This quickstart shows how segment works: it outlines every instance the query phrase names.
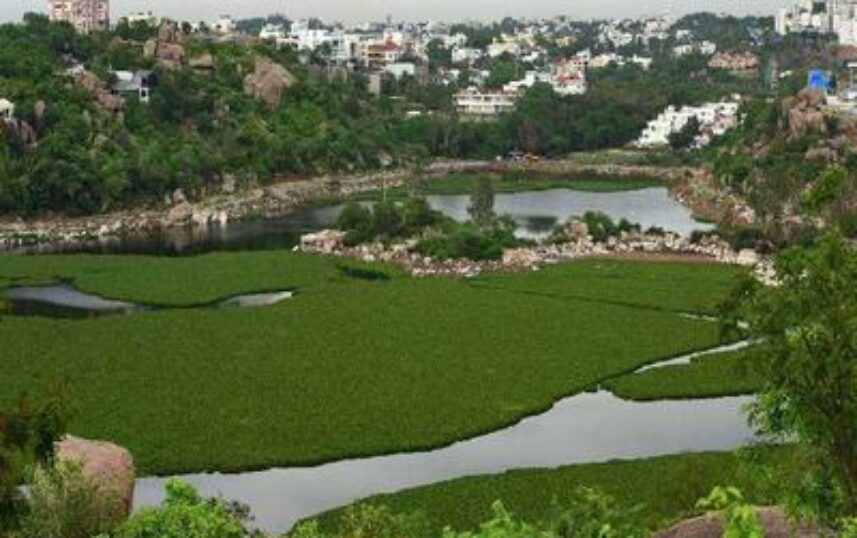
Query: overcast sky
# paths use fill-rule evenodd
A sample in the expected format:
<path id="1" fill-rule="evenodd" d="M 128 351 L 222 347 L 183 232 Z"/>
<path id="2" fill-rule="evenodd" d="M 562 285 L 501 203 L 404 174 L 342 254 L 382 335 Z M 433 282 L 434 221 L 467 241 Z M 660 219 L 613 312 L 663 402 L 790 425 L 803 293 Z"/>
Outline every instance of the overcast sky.
<path id="1" fill-rule="evenodd" d="M 293 18 L 320 17 L 327 21 L 355 22 L 382 19 L 389 13 L 395 20 L 456 20 L 467 19 L 498 20 L 505 16 L 531 17 L 564 15 L 577 19 L 628 17 L 660 13 L 667 10 L 676 15 L 697 11 L 727 12 L 737 14 L 772 14 L 776 8 L 789 4 L 790 0 L 111 0 L 114 18 L 130 13 L 150 10 L 158 15 L 185 20 L 210 20 L 221 14 L 229 14 L 239 18 L 274 13 L 284 13 Z M 17 20 L 27 11 L 44 11 L 45 0 L 0 0 L 0 21 Z"/>

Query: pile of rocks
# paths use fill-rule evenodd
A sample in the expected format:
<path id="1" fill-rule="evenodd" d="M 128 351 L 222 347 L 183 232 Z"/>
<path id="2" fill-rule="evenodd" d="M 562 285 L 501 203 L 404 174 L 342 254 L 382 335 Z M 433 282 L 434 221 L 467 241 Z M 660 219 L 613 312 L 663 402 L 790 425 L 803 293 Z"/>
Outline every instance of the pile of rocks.
<path id="1" fill-rule="evenodd" d="M 470 277 L 486 271 L 499 270 L 537 270 L 544 266 L 586 257 L 618 255 L 651 254 L 663 254 L 687 256 L 720 263 L 752 267 L 763 282 L 774 284 L 775 280 L 770 261 L 762 259 L 754 250 L 734 251 L 726 242 L 716 237 L 706 237 L 695 243 L 675 233 L 647 233 L 639 232 L 623 233 L 604 242 L 596 242 L 588 233 L 583 222 L 571 221 L 565 229 L 572 231 L 567 241 L 548 243 L 505 250 L 501 260 L 480 261 L 466 260 L 443 260 L 426 257 L 414 252 L 415 240 L 387 246 L 379 243 L 348 247 L 344 245 L 342 231 L 328 230 L 303 236 L 299 247 L 301 251 L 354 258 L 366 262 L 384 262 L 397 264 L 414 276 L 427 276 L 444 275 Z"/>

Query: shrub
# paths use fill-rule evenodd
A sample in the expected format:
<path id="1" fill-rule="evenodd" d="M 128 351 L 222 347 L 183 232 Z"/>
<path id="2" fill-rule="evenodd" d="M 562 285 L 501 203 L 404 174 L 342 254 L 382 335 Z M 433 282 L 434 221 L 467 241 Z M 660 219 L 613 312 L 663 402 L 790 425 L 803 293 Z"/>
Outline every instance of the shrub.
<path id="1" fill-rule="evenodd" d="M 237 514 L 231 506 L 220 500 L 207 500 L 202 498 L 192 486 L 177 480 L 170 480 L 166 486 L 167 497 L 161 506 L 142 510 L 135 514 L 118 529 L 113 538 L 244 538 L 252 535 L 246 528 L 241 514 Z"/>
<path id="2" fill-rule="evenodd" d="M 589 232 L 595 242 L 605 242 L 608 238 L 618 234 L 618 229 L 616 225 L 610 217 L 604 213 L 588 211 L 582 217 L 588 228 Z"/>
<path id="3" fill-rule="evenodd" d="M 559 538 L 633 538 L 641 537 L 646 535 L 645 529 L 639 527 L 632 522 L 639 509 L 627 510 L 620 509 L 613 498 L 595 489 L 580 487 L 573 493 L 572 500 L 569 507 L 560 511 L 554 517 L 551 527 L 554 537 Z"/>
<path id="4" fill-rule="evenodd" d="M 110 530 L 125 517 L 124 501 L 108 491 L 99 490 L 98 486 L 85 478 L 79 464 L 63 463 L 53 467 L 41 467 L 35 471 L 34 478 L 29 490 L 28 503 L 29 510 L 22 523 L 22 538 L 85 538 Z"/>
<path id="5" fill-rule="evenodd" d="M 64 432 L 70 414 L 66 391 L 63 386 L 55 387 L 39 406 L 34 406 L 26 395 L 21 396 L 14 411 L 6 412 L 0 411 L 0 536 L 4 531 L 16 528 L 26 507 L 20 489 L 28 477 L 28 469 L 37 463 L 49 466 L 53 463 L 54 444 Z"/>
<path id="6" fill-rule="evenodd" d="M 442 220 L 442 216 L 431 208 L 427 201 L 423 198 L 415 197 L 408 200 L 405 204 L 403 210 L 403 219 L 405 227 L 409 233 L 416 233 L 423 229 L 436 225 Z"/>
<path id="7" fill-rule="evenodd" d="M 507 511 L 501 502 L 497 500 L 492 507 L 494 517 L 489 521 L 480 525 L 480 530 L 477 532 L 456 533 L 449 529 L 445 529 L 441 538 L 551 538 L 552 534 L 540 530 L 533 526 L 515 519 L 511 513 Z"/>
<path id="8" fill-rule="evenodd" d="M 518 243 L 510 227 L 499 225 L 487 230 L 480 229 L 470 224 L 459 225 L 446 235 L 422 240 L 416 245 L 415 250 L 421 254 L 439 259 L 455 259 L 464 258 L 474 260 L 487 260 L 500 259 L 505 248 L 514 246 Z"/>
<path id="9" fill-rule="evenodd" d="M 715 487 L 708 496 L 697 503 L 697 507 L 708 510 L 723 510 L 724 526 L 722 538 L 764 538 L 764 531 L 758 521 L 755 509 L 752 505 L 746 503 L 739 489 L 732 487 Z"/>
<path id="10" fill-rule="evenodd" d="M 387 239 L 400 236 L 403 230 L 403 217 L 399 209 L 393 201 L 383 201 L 378 203 L 373 207 L 372 214 L 372 230 L 375 237 L 379 237 Z"/>
<path id="11" fill-rule="evenodd" d="M 337 228 L 346 231 L 361 229 L 367 229 L 371 228 L 372 222 L 372 215 L 370 210 L 358 202 L 354 201 L 349 201 L 343 208 L 336 222 Z"/>

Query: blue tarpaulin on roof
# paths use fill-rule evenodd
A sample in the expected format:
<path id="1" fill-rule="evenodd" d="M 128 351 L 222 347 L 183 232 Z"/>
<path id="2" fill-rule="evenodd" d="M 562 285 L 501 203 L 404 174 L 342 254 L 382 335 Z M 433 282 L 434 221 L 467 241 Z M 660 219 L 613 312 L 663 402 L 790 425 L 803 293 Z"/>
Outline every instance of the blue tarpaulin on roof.
<path id="1" fill-rule="evenodd" d="M 814 69 L 809 71 L 807 86 L 811 88 L 825 90 L 829 89 L 831 86 L 830 74 L 818 69 Z"/>

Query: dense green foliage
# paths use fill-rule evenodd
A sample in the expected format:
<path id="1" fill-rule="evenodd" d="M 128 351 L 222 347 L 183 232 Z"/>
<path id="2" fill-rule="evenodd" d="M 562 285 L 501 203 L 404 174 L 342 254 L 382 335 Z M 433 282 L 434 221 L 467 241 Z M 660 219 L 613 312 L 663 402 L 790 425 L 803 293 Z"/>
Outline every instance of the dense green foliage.
<path id="1" fill-rule="evenodd" d="M 264 183 L 300 175 L 375 169 L 383 163 L 379 155 L 390 154 L 398 164 L 427 157 L 492 158 L 516 149 L 555 157 L 574 151 L 621 146 L 634 139 L 648 120 L 665 107 L 718 99 L 733 91 L 757 92 L 757 80 L 706 71 L 704 57 L 673 58 L 661 53 L 649 72 L 630 65 L 592 71 L 587 95 L 559 97 L 546 85 L 535 85 L 520 101 L 516 111 L 493 122 L 471 122 L 458 117 L 451 97 L 457 85 L 418 84 L 412 77 L 386 87 L 380 100 L 369 95 L 364 74 L 328 79 L 323 54 L 310 55 L 308 66 L 301 63 L 295 51 L 261 44 L 249 46 L 212 41 L 195 35 L 184 36 L 188 58 L 210 52 L 216 65 L 213 73 L 200 73 L 188 67 L 166 70 L 142 55 L 142 41 L 155 33 L 144 24 L 120 24 L 112 33 L 78 36 L 69 25 L 50 23 L 41 16 L 28 15 L 23 23 L 0 26 L 0 95 L 15 102 L 21 125 L 3 130 L 0 142 L 0 211 L 27 214 L 48 211 L 96 213 L 134 204 L 160 202 L 165 194 L 179 187 L 195 198 L 217 190 L 226 177 L 242 183 Z M 123 119 L 100 112 L 86 91 L 71 84 L 64 70 L 79 61 L 109 84 L 112 70 L 155 69 L 158 81 L 148 105 L 128 97 Z M 285 91 L 281 103 L 271 109 L 243 92 L 243 78 L 258 56 L 266 56 L 286 67 L 298 78 L 295 86 Z M 487 60 L 494 85 L 516 77 L 532 66 L 509 58 Z M 496 32 L 470 29 L 468 35 L 477 43 Z M 444 64 L 446 56 L 435 49 L 435 61 Z M 419 109 L 429 113 L 411 117 L 406 112 Z M 263 21 L 256 20 L 246 28 L 254 28 Z M 551 55 L 571 52 L 551 49 Z M 44 115 L 36 104 L 44 101 Z"/>
<path id="2" fill-rule="evenodd" d="M 800 511 L 832 520 L 838 517 L 857 515 L 857 368 L 857 253 L 839 235 L 829 235 L 814 248 L 789 250 L 780 255 L 776 262 L 779 286 L 767 289 L 754 280 L 748 280 L 738 287 L 727 307 L 736 330 L 742 330 L 738 320 L 746 321 L 749 337 L 761 343 L 755 349 L 761 377 L 765 382 L 762 393 L 751 412 L 754 423 L 763 432 L 783 439 L 796 440 L 804 453 L 806 478 L 794 501 Z"/>
<path id="3" fill-rule="evenodd" d="M 711 310 L 729 288 L 735 273 L 728 267 L 587 260 L 526 275 L 496 274 L 467 280 L 409 278 L 389 268 L 390 280 L 375 282 L 343 275 L 336 260 L 277 252 L 261 252 L 178 258 L 72 256 L 6 257 L 0 267 L 0 284 L 67 278 L 83 289 L 107 296 L 158 304 L 203 304 L 235 293 L 277 289 L 298 289 L 294 299 L 269 308 L 245 310 L 173 310 L 82 320 L 0 317 L 5 376 L 0 377 L 0 400 L 5 401 L 44 378 L 68 378 L 80 416 L 71 431 L 83 437 L 109 439 L 130 448 L 142 474 L 210 469 L 229 470 L 321 462 L 344 457 L 429 448 L 501 427 L 546 408 L 560 398 L 650 362 L 718 343 L 717 324 L 684 318 L 675 312 Z M 535 374 L 527 384 L 519 383 L 523 364 Z M 638 328 L 615 339 L 616 327 Z"/>
<path id="4" fill-rule="evenodd" d="M 169 481 L 166 486 L 166 498 L 160 507 L 142 509 L 110 535 L 116 538 L 243 538 L 253 535 L 247 529 L 241 516 L 223 501 L 215 499 L 205 500 L 189 485 L 178 481 Z"/>
<path id="5" fill-rule="evenodd" d="M 778 502 L 782 497 L 783 480 L 791 476 L 789 469 L 789 450 L 766 450 L 749 453 L 715 453 L 685 454 L 647 459 L 565 466 L 554 469 L 520 469 L 501 474 L 468 477 L 394 493 L 374 496 L 358 503 L 386 507 L 397 513 L 422 512 L 436 532 L 447 526 L 461 530 L 474 530 L 491 517 L 491 504 L 498 499 L 522 520 L 535 525 L 548 526 L 565 509 L 578 505 L 575 501 L 581 488 L 596 489 L 615 499 L 614 508 L 624 513 L 627 522 L 644 529 L 659 530 L 677 520 L 695 514 L 695 501 L 709 494 L 714 487 L 724 482 L 738 486 L 751 501 L 760 504 Z M 317 520 L 321 528 L 334 533 L 340 528 L 340 520 L 345 508 L 320 515 Z"/>
<path id="6" fill-rule="evenodd" d="M 739 351 L 695 357 L 689 364 L 664 366 L 611 380 L 604 384 L 611 392 L 624 399 L 640 401 L 727 396 L 757 393 L 763 385 L 763 381 L 751 364 L 748 364 L 749 359 L 744 352 Z"/>
<path id="7" fill-rule="evenodd" d="M 29 480 L 33 466 L 37 464 L 51 464 L 54 453 L 54 444 L 65 431 L 70 412 L 64 387 L 59 386 L 53 388 L 35 404 L 24 394 L 19 396 L 13 409 L 9 411 L 0 411 L 0 533 L 19 527 L 21 514 L 25 513 L 23 492 L 18 488 Z M 4 403 L 10 400 L 11 392 L 6 397 Z M 18 388 L 13 391 L 20 391 L 22 387 Z"/>
<path id="8" fill-rule="evenodd" d="M 126 517 L 125 501 L 107 487 L 100 487 L 85 477 L 80 463 L 60 462 L 53 466 L 42 466 L 36 469 L 33 480 L 29 485 L 25 512 L 20 532 L 20 538 L 89 538 L 111 530 Z"/>
<path id="9" fill-rule="evenodd" d="M 376 167 L 378 150 L 394 146 L 396 138 L 377 103 L 369 97 L 361 76 L 349 81 L 312 79 L 290 51 L 277 51 L 260 45 L 253 48 L 191 40 L 184 45 L 189 55 L 212 52 L 216 67 L 214 76 L 188 69 L 164 70 L 142 55 L 142 43 L 113 41 L 110 35 L 80 36 L 69 25 L 49 23 L 44 18 L 30 14 L 23 24 L 0 26 L 0 95 L 16 103 L 18 118 L 34 128 L 37 144 L 24 143 L 23 128 L 6 129 L 0 138 L 0 211 L 22 213 L 49 210 L 86 213 L 99 212 L 132 202 L 161 200 L 164 194 L 180 187 L 195 196 L 216 188 L 226 175 L 241 181 L 266 182 L 285 174 L 303 174 Z M 149 105 L 128 98 L 123 122 L 99 111 L 86 91 L 73 85 L 64 73 L 68 57 L 80 62 L 109 82 L 110 68 L 130 70 L 154 66 L 159 77 Z M 243 74 L 251 70 L 255 55 L 266 55 L 286 65 L 298 78 L 298 84 L 285 92 L 280 106 L 273 110 L 243 93 Z M 45 116 L 36 116 L 36 101 L 45 102 Z"/>

